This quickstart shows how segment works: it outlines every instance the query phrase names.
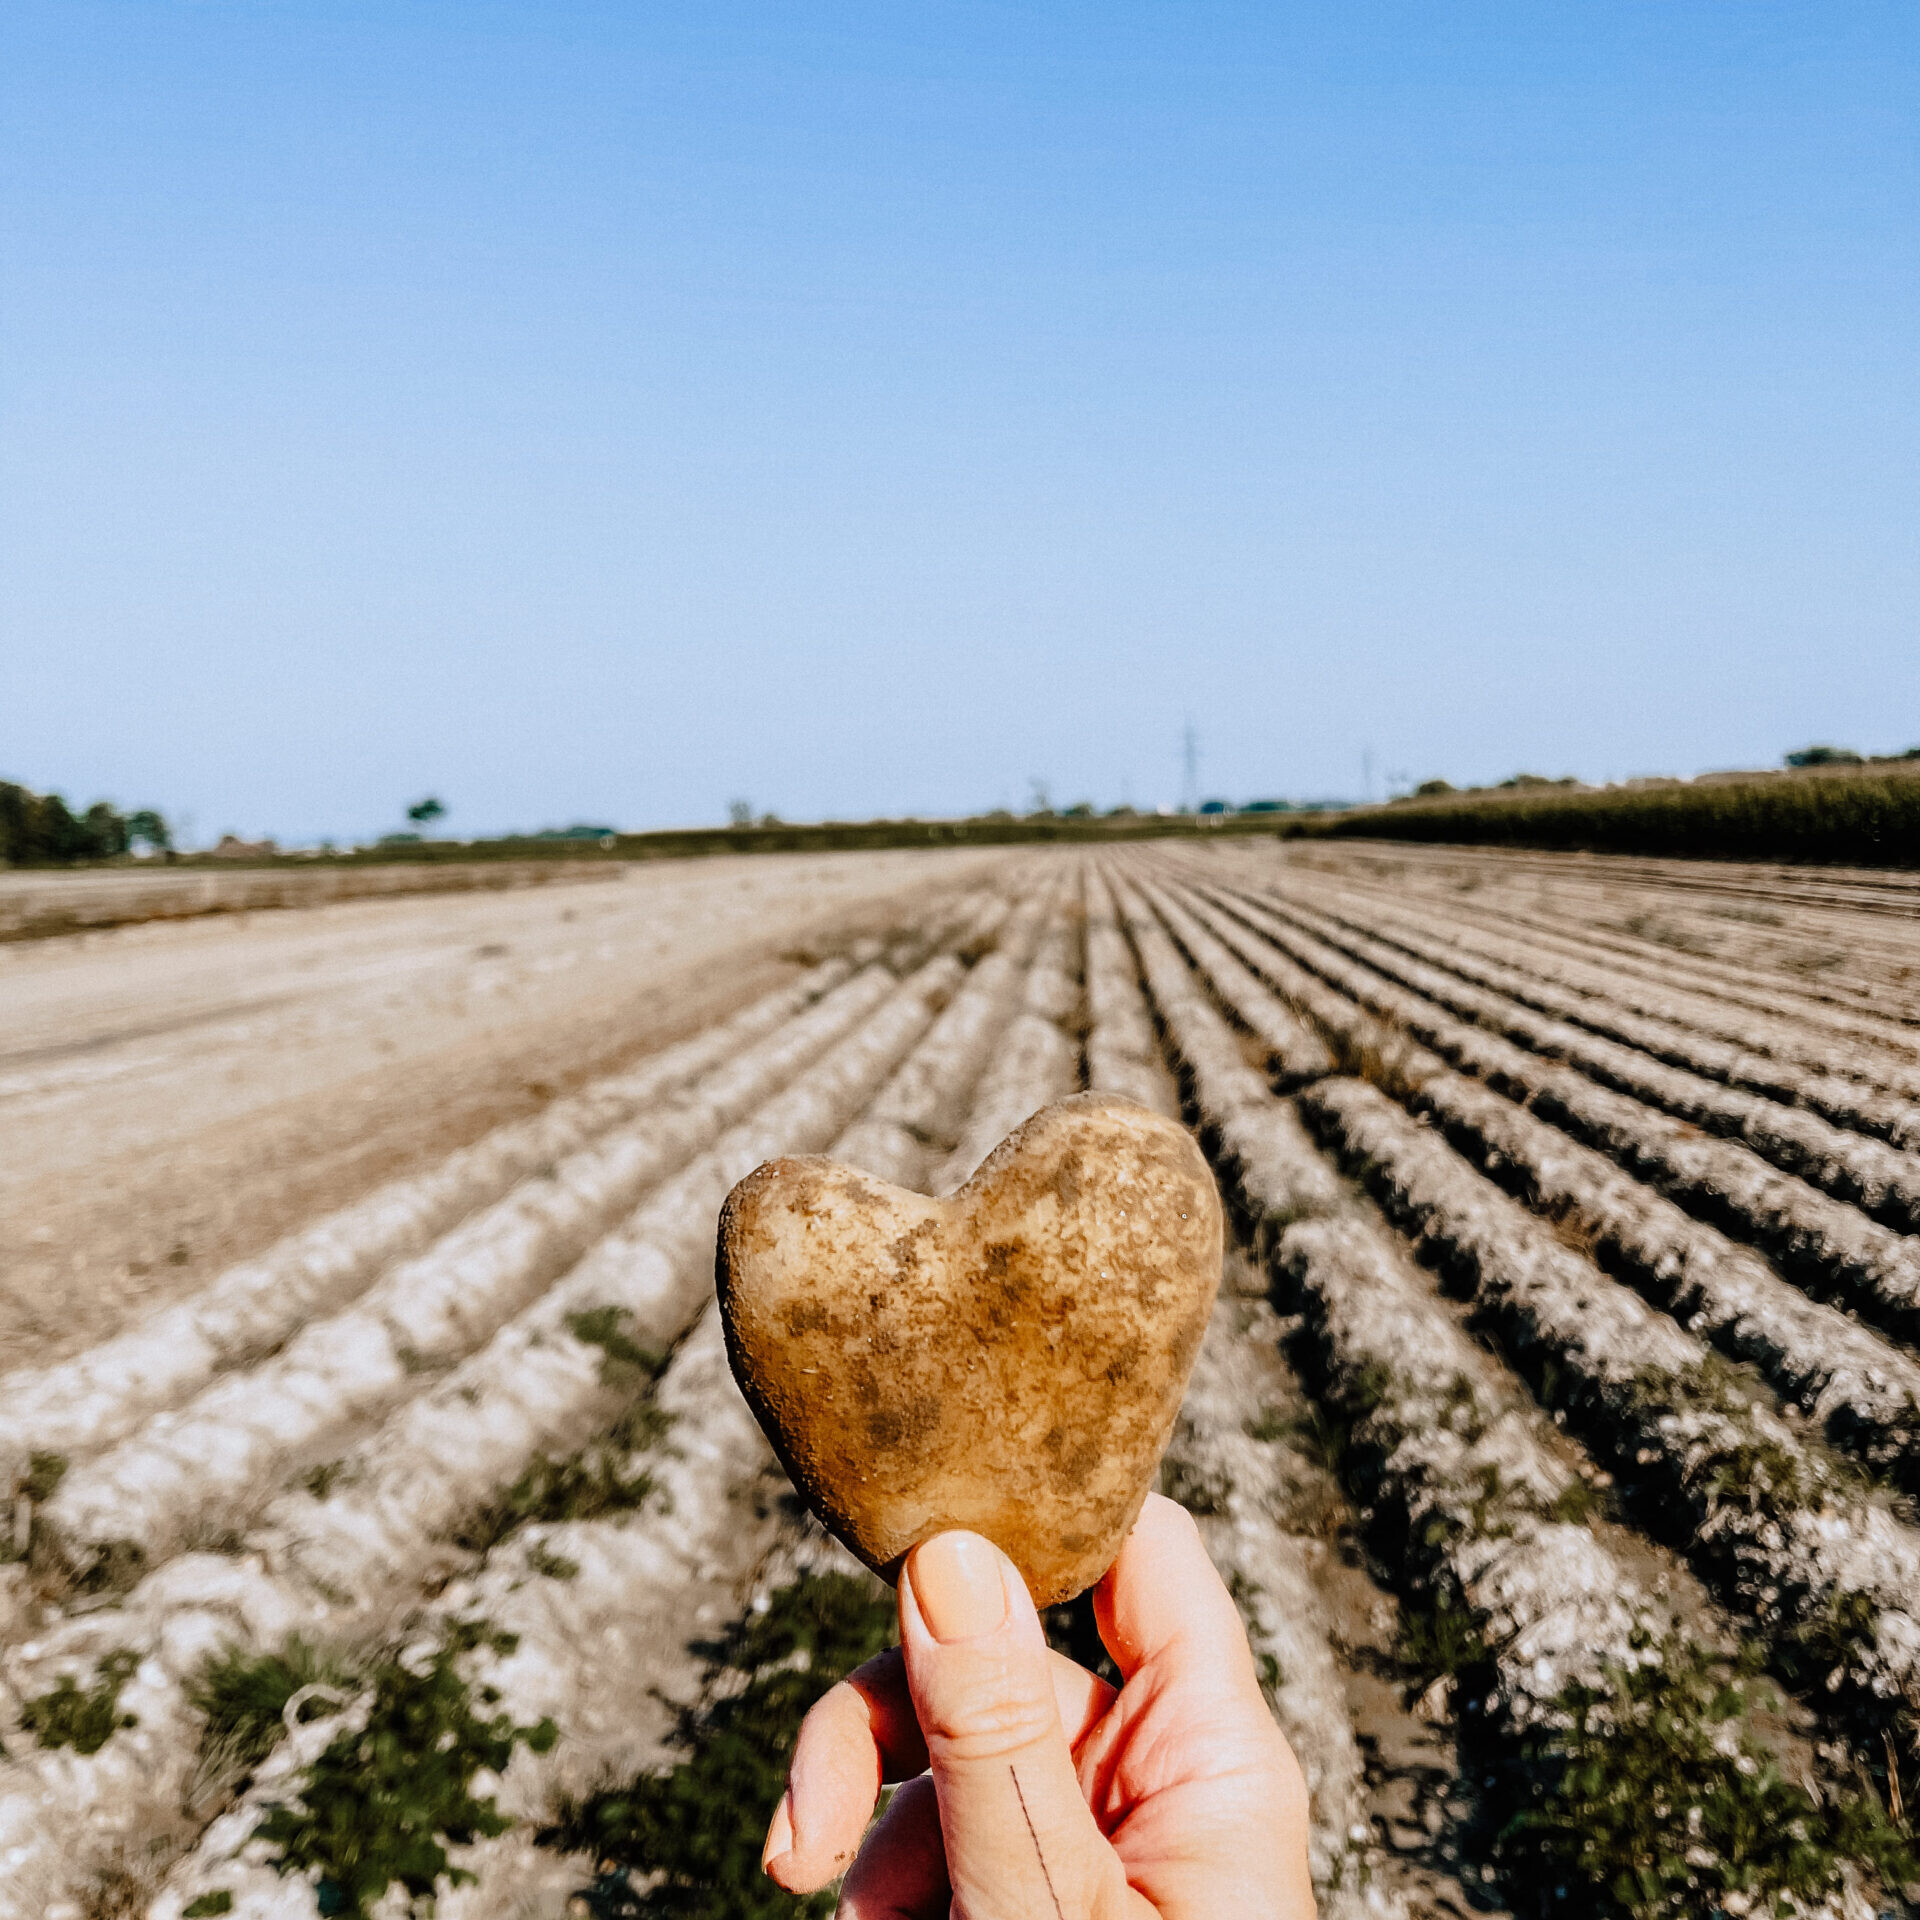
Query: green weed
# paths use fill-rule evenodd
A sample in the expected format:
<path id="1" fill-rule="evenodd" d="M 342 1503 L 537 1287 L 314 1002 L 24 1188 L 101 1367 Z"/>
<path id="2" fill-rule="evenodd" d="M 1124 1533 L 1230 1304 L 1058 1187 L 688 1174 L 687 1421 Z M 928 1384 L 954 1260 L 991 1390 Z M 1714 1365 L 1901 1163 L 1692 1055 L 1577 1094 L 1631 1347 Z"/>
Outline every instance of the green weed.
<path id="1" fill-rule="evenodd" d="M 277 1745 L 285 1729 L 285 1710 L 296 1695 L 312 1685 L 346 1691 L 359 1685 L 355 1667 L 337 1653 L 316 1648 L 296 1634 L 277 1653 L 255 1654 L 236 1647 L 210 1657 L 188 1688 L 188 1700 L 204 1719 L 199 1751 L 203 1769 L 236 1778 L 249 1772 Z M 302 1715 L 308 1719 L 327 1709 L 318 1697 Z"/>
<path id="2" fill-rule="evenodd" d="M 622 1307 L 604 1306 L 567 1315 L 565 1325 L 578 1341 L 601 1349 L 600 1378 L 604 1385 L 632 1388 L 655 1380 L 665 1363 L 665 1356 L 634 1341 L 628 1331 L 631 1317 Z"/>
<path id="3" fill-rule="evenodd" d="M 1844 1672 L 1856 1665 L 1862 1650 L 1875 1647 L 1881 1610 L 1869 1594 L 1856 1591 L 1831 1593 L 1819 1614 L 1801 1621 L 1787 1638 L 1783 1651 L 1783 1673 L 1790 1682 L 1817 1694 L 1826 1690 L 1835 1671 Z"/>
<path id="4" fill-rule="evenodd" d="M 698 1916 L 700 1920 L 790 1920 L 796 1912 L 825 1917 L 835 1906 L 831 1892 L 797 1903 L 760 1874 L 759 1859 L 767 1821 L 784 1787 L 788 1756 L 806 1710 L 833 1682 L 893 1642 L 895 1607 L 866 1581 L 833 1573 L 807 1575 L 772 1594 L 765 1611 L 745 1614 L 710 1653 L 705 1704 L 682 1713 L 672 1740 L 685 1758 L 667 1773 L 648 1775 L 570 1805 L 540 1837 L 541 1844 L 592 1855 L 601 1871 L 581 1897 L 601 1920 Z M 651 1882 L 644 1893 L 635 1890 L 628 1874 Z"/>
<path id="5" fill-rule="evenodd" d="M 65 1456 L 53 1452 L 37 1451 L 30 1454 L 28 1471 L 19 1484 L 18 1491 L 28 1502 L 28 1512 L 52 1496 L 67 1470 L 68 1462 Z M 27 1557 L 30 1543 L 27 1537 L 16 1535 L 11 1514 L 0 1513 L 0 1565 L 15 1563 Z"/>
<path id="6" fill-rule="evenodd" d="M 1278 1423 L 1276 1431 L 1262 1437 L 1285 1441 L 1309 1463 L 1337 1480 L 1342 1479 L 1352 1441 L 1353 1423 L 1330 1412 L 1318 1402 L 1312 1402 L 1292 1419 Z"/>
<path id="7" fill-rule="evenodd" d="M 529 1570 L 541 1577 L 567 1582 L 577 1577 L 580 1570 L 578 1563 L 551 1551 L 538 1542 L 526 1551 L 525 1559 Z"/>
<path id="8" fill-rule="evenodd" d="M 65 1456 L 55 1452 L 33 1451 L 29 1458 L 29 1470 L 20 1489 L 36 1506 L 51 1498 L 66 1474 L 69 1463 Z"/>
<path id="9" fill-rule="evenodd" d="M 1549 1906 L 1601 1913 L 1611 1920 L 1682 1920 L 1725 1911 L 1735 1895 L 1749 1912 L 1791 1913 L 1794 1902 L 1816 1903 L 1839 1886 L 1843 1861 L 1864 1862 L 1891 1888 L 1920 1878 L 1912 1831 L 1890 1819 L 1871 1792 L 1819 1797 L 1783 1776 L 1776 1758 L 1749 1731 L 1750 1716 L 1775 1704 L 1770 1688 L 1694 1646 L 1676 1639 L 1661 1644 L 1652 1663 L 1608 1667 L 1600 1685 L 1571 1684 L 1560 1694 L 1552 1721 L 1528 1734 L 1521 1762 L 1532 1804 L 1508 1822 L 1496 1845 L 1508 1866 L 1539 1884 Z"/>
<path id="10" fill-rule="evenodd" d="M 641 1507 L 654 1492 L 655 1482 L 648 1469 L 633 1467 L 633 1455 L 656 1443 L 671 1423 L 646 1401 L 634 1404 L 615 1427 L 574 1454 L 556 1460 L 537 1453 L 516 1481 L 500 1495 L 476 1511 L 452 1536 L 456 1545 L 475 1553 L 485 1553 L 518 1528 L 529 1523 L 588 1519 Z"/>
<path id="11" fill-rule="evenodd" d="M 1866 1484 L 1859 1470 L 1807 1435 L 1794 1450 L 1757 1435 L 1716 1450 L 1690 1490 L 1711 1510 L 1727 1507 L 1767 1516 L 1786 1505 L 1822 1510 L 1838 1499 L 1859 1499 Z M 1644 1371 L 1632 1381 L 1629 1400 L 1638 1427 L 1651 1431 L 1668 1416 L 1726 1422 L 1736 1433 L 1752 1427 L 1751 1405 L 1765 1396 L 1748 1371 L 1714 1353 L 1690 1375 Z"/>
<path id="12" fill-rule="evenodd" d="M 1295 1422 L 1281 1407 L 1270 1404 L 1262 1409 L 1259 1415 L 1245 1424 L 1244 1430 L 1249 1437 L 1263 1444 L 1271 1444 L 1288 1438 L 1293 1430 Z"/>
<path id="13" fill-rule="evenodd" d="M 276 1849 L 272 1860 L 282 1873 L 314 1873 L 318 1911 L 332 1920 L 368 1920 L 374 1904 L 397 1882 L 414 1898 L 430 1896 L 443 1876 L 455 1885 L 471 1877 L 452 1867 L 446 1847 L 500 1834 L 512 1825 L 489 1798 L 474 1795 L 470 1785 L 478 1770 L 504 1771 L 517 1744 L 547 1752 L 557 1736 L 552 1721 L 520 1727 L 504 1713 L 489 1713 L 499 1696 L 490 1688 L 475 1695 L 458 1671 L 459 1658 L 485 1643 L 501 1654 L 512 1651 L 513 1637 L 493 1634 L 479 1621 L 460 1623 L 421 1668 L 388 1658 L 371 1672 L 372 1698 L 365 1727 L 338 1736 L 301 1777 L 297 1800 L 272 1807 L 255 1834 Z"/>
<path id="14" fill-rule="evenodd" d="M 1453 1678 L 1485 1664 L 1489 1656 L 1484 1636 L 1470 1607 L 1450 1583 L 1434 1587 L 1401 1608 L 1395 1655 L 1409 1701 L 1420 1696 L 1439 1678 Z"/>
<path id="15" fill-rule="evenodd" d="M 82 1690 L 71 1675 L 62 1675 L 51 1691 L 23 1704 L 20 1721 L 44 1748 L 72 1747 L 80 1755 L 92 1755 L 105 1745 L 115 1731 L 137 1725 L 137 1716 L 119 1711 L 119 1694 L 139 1664 L 138 1653 L 124 1649 L 108 1654 L 98 1665 L 94 1685 Z"/>
<path id="16" fill-rule="evenodd" d="M 1590 1518 L 1604 1510 L 1604 1504 L 1598 1491 L 1584 1479 L 1576 1475 L 1569 1480 L 1545 1510 L 1548 1517 L 1557 1522 L 1578 1525 L 1585 1524 Z"/>
<path id="17" fill-rule="evenodd" d="M 91 1596 L 128 1592 L 136 1585 L 147 1569 L 148 1557 L 144 1548 L 134 1541 L 116 1540 L 100 1546 L 73 1583 L 78 1591 Z"/>

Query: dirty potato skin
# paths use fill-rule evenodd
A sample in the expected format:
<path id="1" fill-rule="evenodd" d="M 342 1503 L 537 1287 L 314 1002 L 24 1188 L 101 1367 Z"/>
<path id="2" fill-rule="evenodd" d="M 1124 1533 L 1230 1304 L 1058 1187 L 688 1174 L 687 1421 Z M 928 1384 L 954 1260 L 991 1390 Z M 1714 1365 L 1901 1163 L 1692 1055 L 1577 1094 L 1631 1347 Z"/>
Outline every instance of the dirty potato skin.
<path id="1" fill-rule="evenodd" d="M 768 1161 L 734 1188 L 720 1218 L 716 1278 L 730 1361 L 745 1395 L 796 1484 L 827 1525 L 867 1564 L 891 1580 L 911 1546 L 944 1528 L 964 1527 L 991 1537 L 1017 1563 L 1041 1606 L 1076 1595 L 1105 1573 L 1141 1506 L 1168 1438 L 1218 1289 L 1223 1253 L 1222 1211 L 1207 1163 L 1183 1127 L 1129 1101 L 1089 1093 L 1042 1110 L 999 1146 L 965 1187 L 944 1201 L 908 1192 L 821 1157 Z"/>

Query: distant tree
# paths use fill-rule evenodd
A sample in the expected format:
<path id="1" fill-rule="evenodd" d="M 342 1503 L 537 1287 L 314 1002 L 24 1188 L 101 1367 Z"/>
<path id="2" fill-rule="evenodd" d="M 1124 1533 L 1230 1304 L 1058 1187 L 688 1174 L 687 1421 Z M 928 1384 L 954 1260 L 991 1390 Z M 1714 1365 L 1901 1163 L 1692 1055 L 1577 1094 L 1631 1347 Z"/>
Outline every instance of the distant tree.
<path id="1" fill-rule="evenodd" d="M 72 814 L 61 795 L 49 794 L 41 799 L 37 808 L 36 827 L 37 847 L 41 858 L 50 862 L 65 864 L 85 860 L 92 849 L 86 826 Z"/>
<path id="2" fill-rule="evenodd" d="M 406 808 L 406 816 L 418 826 L 425 827 L 446 816 L 447 808 L 438 797 L 430 795 Z"/>
<path id="3" fill-rule="evenodd" d="M 1444 796 L 1457 791 L 1450 782 L 1442 778 L 1435 778 L 1421 782 L 1414 790 L 1414 798 L 1430 798 Z"/>
<path id="4" fill-rule="evenodd" d="M 126 853 L 130 844 L 126 819 L 105 802 L 95 802 L 87 811 L 80 824 L 88 846 L 88 858 L 110 858 Z"/>
<path id="5" fill-rule="evenodd" d="M 1072 819 L 1089 818 L 1094 817 L 1095 809 L 1090 801 L 1082 801 L 1070 805 L 1065 811 L 1064 817 Z"/>
<path id="6" fill-rule="evenodd" d="M 783 824 L 780 816 L 775 812 L 769 811 L 761 814 L 758 824 L 764 828 L 778 827 Z"/>
<path id="7" fill-rule="evenodd" d="M 1037 777 L 1030 780 L 1031 796 L 1031 804 L 1029 811 L 1031 815 L 1050 817 L 1054 812 L 1047 782 Z"/>
<path id="8" fill-rule="evenodd" d="M 743 798 L 737 798 L 729 801 L 727 810 L 731 826 L 739 830 L 752 826 L 755 810 L 750 800 Z"/>
<path id="9" fill-rule="evenodd" d="M 1816 744 L 1784 755 L 1785 763 L 1788 767 L 1799 768 L 1862 764 L 1862 755 L 1854 749 L 1822 744 Z"/>
<path id="10" fill-rule="evenodd" d="M 145 845 L 157 854 L 171 852 L 173 844 L 171 831 L 164 817 L 154 809 L 140 809 L 128 815 L 125 825 L 129 846 Z"/>
<path id="11" fill-rule="evenodd" d="M 130 842 L 129 822 L 110 804 L 100 800 L 77 817 L 59 794 L 40 795 L 14 783 L 0 782 L 0 862 L 25 866 L 65 865 L 114 858 L 127 852 Z"/>

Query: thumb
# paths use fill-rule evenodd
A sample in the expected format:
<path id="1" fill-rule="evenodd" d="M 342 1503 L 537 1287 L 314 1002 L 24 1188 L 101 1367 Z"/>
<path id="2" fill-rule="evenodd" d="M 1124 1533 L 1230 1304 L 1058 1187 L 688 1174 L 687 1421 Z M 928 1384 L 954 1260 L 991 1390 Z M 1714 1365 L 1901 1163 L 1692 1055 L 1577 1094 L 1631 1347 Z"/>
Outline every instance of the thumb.
<path id="1" fill-rule="evenodd" d="M 976 1534 L 958 1531 L 939 1534 L 912 1550 L 898 1582 L 901 1643 L 909 1689 L 928 1751 L 956 1916 L 1010 1920 L 1083 1920 L 1123 1912 L 1128 1904 L 1121 1863 L 1100 1832 L 1081 1793 L 1058 1709 L 1041 1625 L 1020 1572 L 991 1542 Z"/>

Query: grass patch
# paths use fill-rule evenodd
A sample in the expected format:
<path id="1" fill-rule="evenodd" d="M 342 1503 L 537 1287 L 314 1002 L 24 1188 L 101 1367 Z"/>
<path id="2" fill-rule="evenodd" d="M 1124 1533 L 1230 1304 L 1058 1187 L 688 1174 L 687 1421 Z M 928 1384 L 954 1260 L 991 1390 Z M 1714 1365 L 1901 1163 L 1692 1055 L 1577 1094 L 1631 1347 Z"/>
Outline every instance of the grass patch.
<path id="1" fill-rule="evenodd" d="M 348 1661 L 294 1634 L 277 1653 L 255 1654 L 236 1647 L 210 1657 L 188 1688 L 189 1703 L 204 1717 L 199 1756 L 202 1774 L 231 1786 L 253 1770 L 279 1742 L 286 1729 L 286 1712 L 295 1697 L 311 1687 L 337 1693 L 357 1689 L 360 1675 Z M 311 1719 L 328 1710 L 326 1697 L 317 1695 L 296 1712 L 299 1719 Z"/>
<path id="2" fill-rule="evenodd" d="M 1674 1638 L 1661 1644 L 1652 1663 L 1608 1667 L 1600 1685 L 1570 1684 L 1557 1699 L 1554 1721 L 1528 1735 L 1521 1762 L 1531 1804 L 1510 1821 L 1496 1844 L 1504 1862 L 1540 1887 L 1549 1908 L 1601 1914 L 1612 1920 L 1688 1920 L 1707 1913 L 1784 1914 L 1823 1900 L 1839 1887 L 1843 1862 L 1861 1862 L 1893 1889 L 1920 1879 L 1912 1830 L 1890 1818 L 1872 1790 L 1817 1797 L 1782 1774 L 1777 1759 L 1749 1730 L 1751 1715 L 1774 1708 L 1777 1697 L 1745 1667 L 1733 1671 L 1697 1647 Z"/>
<path id="3" fill-rule="evenodd" d="M 472 1514 L 451 1537 L 455 1544 L 471 1552 L 486 1553 L 517 1529 L 530 1523 L 588 1519 L 640 1508 L 656 1490 L 650 1471 L 634 1465 L 634 1457 L 657 1446 L 671 1426 L 671 1417 L 652 1404 L 651 1391 L 668 1357 L 636 1343 L 629 1332 L 630 1316 L 618 1307 L 604 1307 L 569 1315 L 567 1324 L 574 1337 L 601 1350 L 599 1373 L 602 1384 L 628 1395 L 626 1407 L 608 1430 L 571 1455 L 555 1458 L 537 1453 L 513 1484 Z"/>
<path id="4" fill-rule="evenodd" d="M 604 1306 L 567 1315 L 565 1325 L 578 1341 L 601 1349 L 600 1378 L 604 1386 L 631 1387 L 654 1382 L 665 1363 L 665 1356 L 634 1341 L 628 1330 L 631 1317 L 622 1307 Z"/>
<path id="5" fill-rule="evenodd" d="M 1621 925 L 1623 930 L 1638 939 L 1699 958 L 1711 958 L 1716 955 L 1713 943 L 1688 930 L 1663 920 L 1651 912 L 1640 912 L 1627 917 Z"/>
<path id="6" fill-rule="evenodd" d="M 22 1725 L 46 1748 L 70 1747 L 83 1756 L 97 1753 L 117 1730 L 137 1725 L 137 1716 L 119 1710 L 119 1694 L 140 1663 L 138 1653 L 124 1649 L 108 1654 L 98 1665 L 93 1685 L 83 1690 L 71 1675 L 62 1675 L 52 1690 L 23 1704 L 20 1714 Z"/>
<path id="7" fill-rule="evenodd" d="M 65 1456 L 49 1451 L 34 1451 L 29 1456 L 28 1470 L 18 1485 L 17 1495 L 25 1504 L 10 1513 L 0 1505 L 0 1566 L 28 1559 L 31 1543 L 29 1527 L 33 1509 L 51 1497 L 64 1477 L 69 1464 Z"/>
<path id="8" fill-rule="evenodd" d="M 538 1576 L 565 1582 L 576 1578 L 580 1570 L 578 1563 L 551 1551 L 537 1542 L 526 1551 L 525 1560 L 529 1570 Z"/>
<path id="9" fill-rule="evenodd" d="M 894 1641 L 895 1605 L 864 1580 L 831 1572 L 806 1575 L 772 1594 L 764 1611 L 746 1613 L 710 1650 L 704 1704 L 681 1713 L 672 1742 L 685 1757 L 674 1767 L 569 1805 L 558 1822 L 540 1834 L 541 1844 L 594 1857 L 598 1876 L 581 1897 L 597 1920 L 685 1917 L 689 1920 L 790 1920 L 797 1912 L 826 1918 L 836 1905 L 831 1891 L 797 1902 L 761 1875 L 759 1864 L 765 1828 L 785 1783 L 787 1759 L 804 1713 L 831 1684 Z M 630 1875 L 652 1883 L 637 1892 Z"/>
<path id="10" fill-rule="evenodd" d="M 1547 1507 L 1547 1516 L 1553 1521 L 1566 1524 L 1583 1525 L 1605 1511 L 1605 1504 L 1598 1490 L 1578 1475 L 1570 1479 Z"/>
<path id="11" fill-rule="evenodd" d="M 473 1620 L 458 1624 L 423 1666 L 391 1657 L 369 1674 L 372 1695 L 365 1727 L 338 1736 L 302 1776 L 297 1801 L 272 1806 L 255 1835 L 275 1848 L 273 1863 L 284 1874 L 312 1874 L 318 1912 L 332 1920 L 370 1920 L 372 1907 L 396 1882 L 416 1899 L 431 1896 L 443 1876 L 455 1885 L 471 1877 L 452 1867 L 446 1847 L 504 1833 L 511 1824 L 490 1798 L 473 1794 L 472 1779 L 481 1769 L 501 1773 L 519 1743 L 544 1753 L 557 1737 L 551 1720 L 524 1727 L 492 1709 L 499 1697 L 490 1687 L 475 1693 L 458 1672 L 459 1658 L 484 1644 L 502 1655 L 512 1651 L 514 1639 Z"/>
<path id="12" fill-rule="evenodd" d="M 557 1459 L 537 1453 L 516 1481 L 496 1498 L 476 1511 L 451 1537 L 456 1545 L 475 1553 L 487 1552 L 520 1527 L 531 1523 L 589 1519 L 640 1508 L 655 1491 L 655 1481 L 647 1468 L 634 1466 L 634 1457 L 659 1443 L 672 1422 L 645 1398 L 635 1401 L 612 1429 L 574 1454 Z"/>
<path id="13" fill-rule="evenodd" d="M 1442 1583 L 1402 1607 L 1394 1656 L 1410 1702 L 1416 1699 L 1440 1679 L 1452 1679 L 1486 1665 L 1490 1656 L 1480 1626 L 1463 1598 L 1450 1583 Z"/>
<path id="14" fill-rule="evenodd" d="M 1309 1402 L 1298 1415 L 1291 1418 L 1264 1417 L 1255 1438 L 1286 1443 L 1307 1463 L 1338 1481 L 1342 1478 L 1352 1440 L 1353 1423 L 1332 1413 L 1318 1402 Z"/>
<path id="15" fill-rule="evenodd" d="M 1293 1429 L 1293 1422 L 1282 1407 L 1270 1404 L 1263 1408 L 1259 1415 L 1244 1424 L 1244 1430 L 1248 1437 L 1263 1444 L 1271 1444 L 1288 1438 Z"/>
<path id="16" fill-rule="evenodd" d="M 147 1572 L 148 1560 L 146 1550 L 135 1541 L 117 1540 L 100 1545 L 73 1581 L 74 1590 L 88 1596 L 129 1592 Z"/>
<path id="17" fill-rule="evenodd" d="M 1842 950 L 1830 948 L 1803 948 L 1786 955 L 1781 964 L 1788 970 L 1804 978 L 1812 977 L 1840 966 L 1850 957 Z"/>
<path id="18" fill-rule="evenodd" d="M 29 1455 L 29 1469 L 20 1490 L 37 1505 L 51 1498 L 64 1478 L 70 1464 L 65 1456 L 55 1452 L 35 1451 Z"/>
<path id="19" fill-rule="evenodd" d="M 1835 1688 L 1835 1675 L 1843 1675 L 1855 1665 L 1864 1649 L 1872 1649 L 1877 1641 L 1880 1613 L 1870 1595 L 1857 1591 L 1830 1593 L 1819 1612 L 1803 1620 L 1782 1640 L 1781 1669 L 1788 1682 L 1816 1696 Z"/>
<path id="20" fill-rule="evenodd" d="M 1687 1476 L 1686 1490 L 1706 1515 L 1727 1508 L 1766 1518 L 1786 1506 L 1801 1506 L 1817 1512 L 1838 1504 L 1850 1504 L 1865 1498 L 1869 1485 L 1861 1469 L 1805 1433 L 1791 1449 L 1754 1431 L 1752 1405 L 1769 1397 L 1749 1370 L 1712 1353 L 1703 1366 L 1686 1375 L 1646 1371 L 1634 1376 L 1628 1402 L 1632 1430 L 1653 1433 L 1670 1417 L 1723 1423 L 1736 1438 L 1701 1456 L 1701 1468 Z M 1656 1472 L 1666 1463 L 1649 1463 Z"/>

